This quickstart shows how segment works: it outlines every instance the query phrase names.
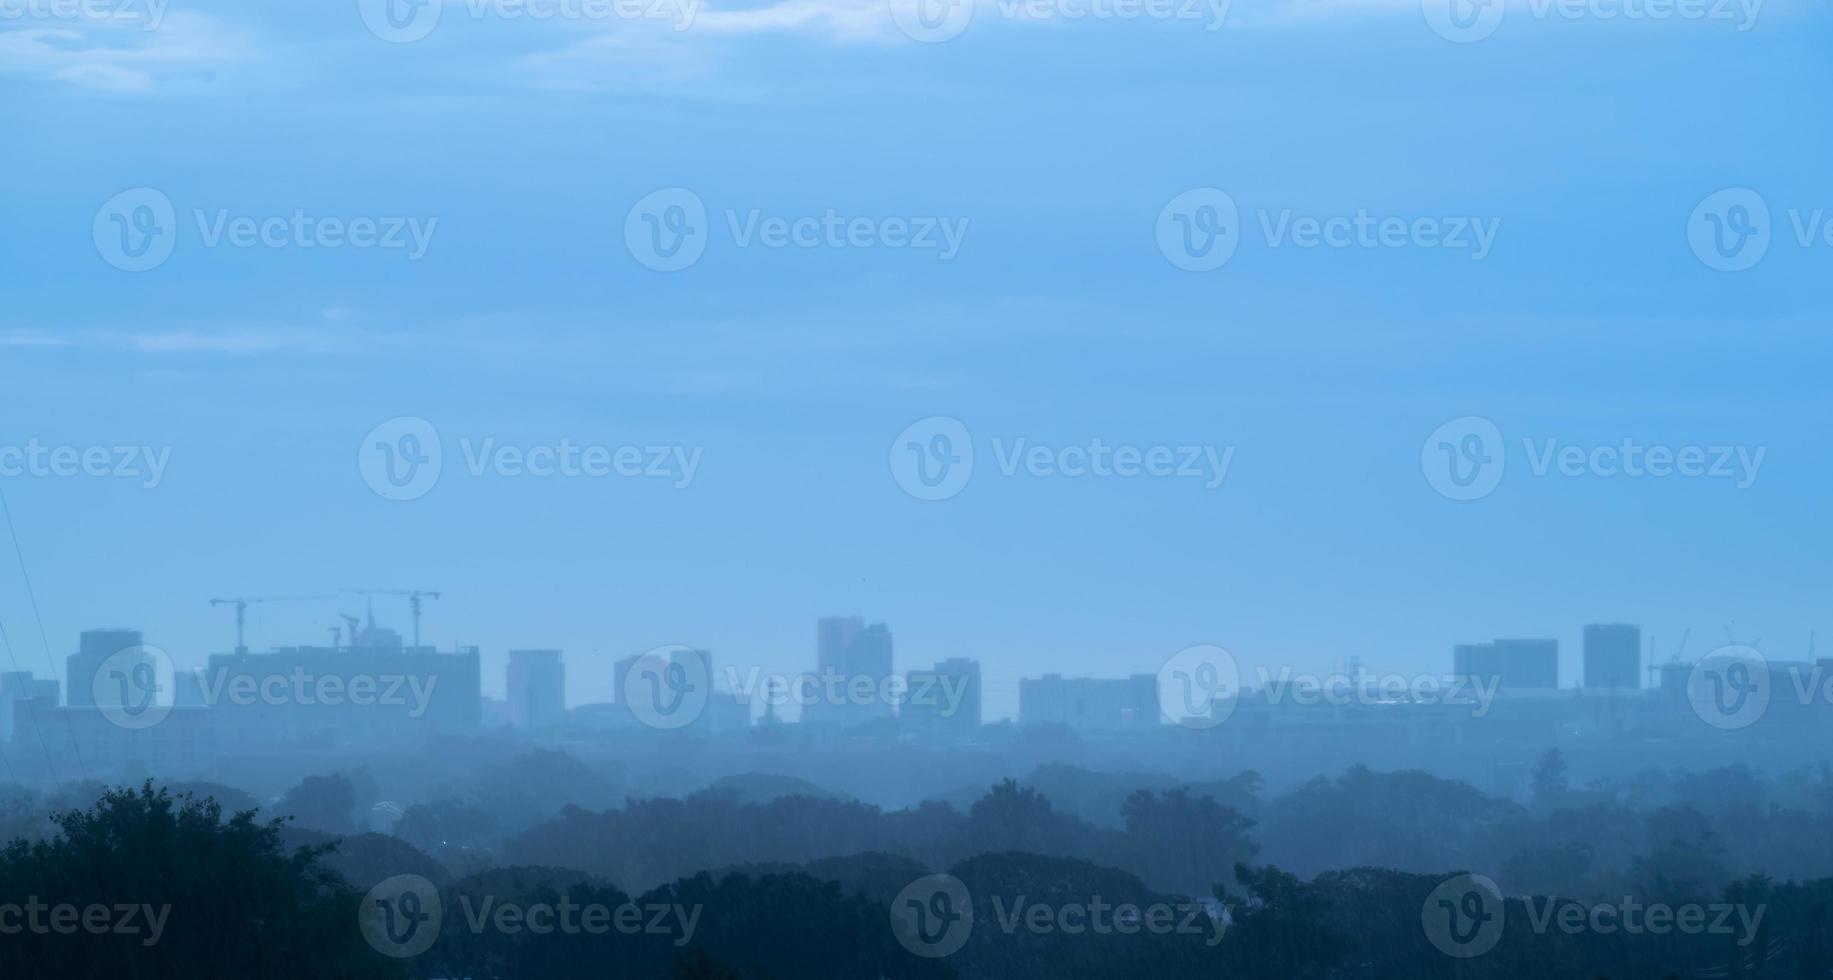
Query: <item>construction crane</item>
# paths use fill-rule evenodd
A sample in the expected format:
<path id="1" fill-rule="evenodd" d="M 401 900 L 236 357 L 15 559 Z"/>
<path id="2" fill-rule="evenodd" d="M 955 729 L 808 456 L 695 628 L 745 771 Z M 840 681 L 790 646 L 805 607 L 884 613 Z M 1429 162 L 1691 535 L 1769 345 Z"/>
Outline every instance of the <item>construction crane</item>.
<path id="1" fill-rule="evenodd" d="M 235 608 L 236 632 L 236 644 L 235 651 L 238 655 L 247 653 L 245 638 L 246 611 L 249 605 L 275 602 L 328 600 L 335 597 L 326 595 L 308 595 L 306 596 L 276 596 L 213 598 L 209 600 L 210 606 L 231 605 Z"/>
<path id="2" fill-rule="evenodd" d="M 342 592 L 369 596 L 378 595 L 403 596 L 409 598 L 413 625 L 413 646 L 420 647 L 421 631 L 422 603 L 424 598 L 439 599 L 442 594 L 438 591 L 414 590 L 393 590 L 345 588 Z"/>
<path id="3" fill-rule="evenodd" d="M 1656 655 L 1656 639 L 1651 635 L 1649 641 L 1649 662 L 1648 669 L 1650 676 L 1650 686 L 1655 687 L 1659 686 L 1658 678 L 1661 668 L 1655 661 Z M 1669 661 L 1669 666 L 1679 664 L 1693 628 L 1688 626 L 1683 632 L 1681 639 Z"/>

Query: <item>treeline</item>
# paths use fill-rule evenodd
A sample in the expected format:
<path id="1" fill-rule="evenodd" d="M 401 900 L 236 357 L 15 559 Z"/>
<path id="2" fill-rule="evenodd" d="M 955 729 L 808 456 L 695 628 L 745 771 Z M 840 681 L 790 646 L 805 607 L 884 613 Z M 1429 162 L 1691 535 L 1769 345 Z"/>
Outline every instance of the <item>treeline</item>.
<path id="1" fill-rule="evenodd" d="M 798 869 L 699 874 L 635 894 L 594 875 L 557 868 L 505 867 L 432 884 L 444 913 L 413 955 L 396 959 L 358 928 L 369 882 L 348 880 L 328 870 L 330 847 L 287 848 L 279 822 L 225 814 L 213 801 L 174 797 L 148 786 L 105 793 L 91 809 L 60 813 L 55 834 L 34 842 L 17 840 L 0 852 L 0 904 L 159 909 L 159 932 L 11 930 L 3 938 L 9 977 L 493 977 L 858 978 L 1112 978 L 1640 977 L 1645 976 L 1790 977 L 1826 976 L 1833 880 L 1783 885 L 1758 877 L 1736 882 L 1716 898 L 1765 912 L 1750 934 L 1548 929 L 1558 916 L 1544 900 L 1508 898 L 1499 940 L 1479 956 L 1455 960 L 1436 947 L 1420 919 L 1444 877 L 1370 868 L 1328 872 L 1308 881 L 1270 866 L 1233 868 L 1238 884 L 1198 897 L 1158 892 L 1125 871 L 1074 858 L 1018 852 L 980 853 L 939 869 L 903 856 L 867 853 L 817 861 Z M 924 956 L 901 940 L 890 907 L 908 885 L 941 870 L 962 887 L 973 925 L 945 955 Z M 491 909 L 517 909 L 517 923 L 536 922 L 532 908 L 639 908 L 638 927 L 597 931 L 506 928 Z M 1061 915 L 1093 900 L 1111 911 L 1105 920 Z M 1148 910 L 1130 918 L 1113 909 Z"/>

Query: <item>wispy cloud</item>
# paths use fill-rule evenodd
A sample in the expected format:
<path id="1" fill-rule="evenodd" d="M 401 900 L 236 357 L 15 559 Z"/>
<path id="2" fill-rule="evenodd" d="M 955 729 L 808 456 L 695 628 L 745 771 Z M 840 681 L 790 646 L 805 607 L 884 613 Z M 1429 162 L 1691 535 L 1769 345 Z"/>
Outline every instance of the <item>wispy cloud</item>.
<path id="1" fill-rule="evenodd" d="M 30 330 L 13 330 L 0 333 L 0 347 L 23 348 L 51 348 L 68 347 L 72 345 L 70 340 Z"/>
<path id="2" fill-rule="evenodd" d="M 40 22 L 30 26 L 0 30 L 0 74 L 54 81 L 88 91 L 129 94 L 150 92 L 171 80 L 194 77 L 252 58 L 256 50 L 252 34 L 244 30 L 227 27 L 207 16 L 195 14 L 171 14 L 154 30 L 145 30 L 139 24 L 109 21 Z"/>

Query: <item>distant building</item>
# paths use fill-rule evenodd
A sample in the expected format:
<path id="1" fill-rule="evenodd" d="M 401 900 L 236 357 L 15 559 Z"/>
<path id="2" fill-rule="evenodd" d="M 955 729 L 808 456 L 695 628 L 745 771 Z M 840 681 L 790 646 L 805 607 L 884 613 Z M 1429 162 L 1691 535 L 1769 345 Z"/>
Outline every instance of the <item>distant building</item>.
<path id="1" fill-rule="evenodd" d="M 30 671 L 11 672 L 0 672 L 0 741 L 10 741 L 13 734 L 16 705 L 30 701 L 46 707 L 57 707 L 59 692 L 59 682 L 55 679 L 36 679 Z"/>
<path id="2" fill-rule="evenodd" d="M 982 723 L 982 691 L 980 667 L 977 661 L 964 658 L 952 658 L 938 663 L 933 669 L 908 671 L 906 676 L 907 688 L 899 713 L 899 727 L 901 731 L 923 737 L 966 737 L 974 735 Z"/>
<path id="3" fill-rule="evenodd" d="M 1639 627 L 1625 624 L 1595 624 L 1585 626 L 1583 633 L 1583 683 L 1586 688 L 1608 689 L 1637 688 L 1641 686 L 1641 653 L 1642 641 Z"/>
<path id="4" fill-rule="evenodd" d="M 1453 674 L 1460 678 L 1467 678 L 1486 685 L 1496 681 L 1503 690 L 1558 689 L 1558 641 L 1551 639 L 1499 639 L 1489 643 L 1456 645 L 1453 652 Z"/>
<path id="5" fill-rule="evenodd" d="M 802 720 L 806 723 L 850 726 L 893 716 L 893 704 L 889 698 L 881 696 L 893 674 L 893 636 L 886 623 L 867 625 L 861 617 L 824 617 L 817 622 L 817 669 L 808 689 L 815 695 L 803 708 Z"/>
<path id="6" fill-rule="evenodd" d="M 398 631 L 376 627 L 372 614 L 365 629 L 356 630 L 348 647 L 282 647 L 266 653 L 243 652 L 212 655 L 195 685 L 203 692 L 204 706 L 198 710 L 237 740 L 282 743 L 348 743 L 374 738 L 473 733 L 481 722 L 480 654 L 476 646 L 442 653 L 429 646 L 404 646 Z M 180 680 L 180 695 L 187 698 L 192 682 Z"/>
<path id="7" fill-rule="evenodd" d="M 1156 676 L 1149 674 L 1139 674 L 1120 679 L 1065 678 L 1058 674 L 1047 674 L 1040 678 L 1020 679 L 1019 721 L 1021 725 L 1062 724 L 1078 730 L 1101 731 L 1156 727 L 1160 721 Z"/>
<path id="8" fill-rule="evenodd" d="M 565 718 L 566 708 L 565 685 L 565 668 L 560 650 L 545 649 L 541 650 L 510 650 L 506 674 L 506 687 L 512 723 L 520 727 L 547 728 L 559 725 Z"/>
<path id="9" fill-rule="evenodd" d="M 208 704 L 209 696 L 205 671 L 201 669 L 177 669 L 174 673 L 174 688 L 173 705 L 180 708 L 203 707 Z"/>
<path id="10" fill-rule="evenodd" d="M 102 693 L 102 703 L 117 705 L 122 703 L 120 678 L 101 677 L 99 686 L 97 676 L 104 662 L 120 652 L 143 646 L 143 634 L 136 630 L 111 628 L 84 631 L 80 634 L 78 651 L 68 657 L 66 666 L 67 702 L 71 707 L 97 707 L 97 691 Z M 143 661 L 151 668 L 152 664 L 151 654 L 146 654 Z M 132 667 L 127 664 L 118 664 L 123 667 Z"/>

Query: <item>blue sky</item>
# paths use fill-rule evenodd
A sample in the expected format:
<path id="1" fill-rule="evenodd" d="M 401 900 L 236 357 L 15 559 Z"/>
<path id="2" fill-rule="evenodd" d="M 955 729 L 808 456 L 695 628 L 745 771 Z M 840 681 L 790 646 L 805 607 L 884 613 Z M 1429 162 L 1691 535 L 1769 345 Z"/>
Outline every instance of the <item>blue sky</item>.
<path id="1" fill-rule="evenodd" d="M 812 663 L 815 617 L 852 612 L 893 625 L 901 669 L 960 654 L 983 660 L 993 713 L 1012 711 L 1019 675 L 1147 672 L 1183 646 L 1220 643 L 1246 663 L 1326 670 L 1352 656 L 1394 671 L 1444 671 L 1452 643 L 1506 635 L 1558 636 L 1572 679 L 1583 622 L 1638 621 L 1669 645 L 1690 625 L 1696 654 L 1734 628 L 1776 656 L 1799 656 L 1833 593 L 1825 238 L 1797 239 L 1833 210 L 1827 133 L 1829 15 L 1805 3 L 1764 2 L 1753 21 L 1562 16 L 1511 3 L 1492 37 L 1460 44 L 1435 34 L 1417 2 L 1234 3 L 1218 31 L 1197 20 L 1020 18 L 985 3 L 958 38 L 919 44 L 901 34 L 884 0 L 704 4 L 686 29 L 626 19 L 532 21 L 447 3 L 432 34 L 408 44 L 377 39 L 352 3 L 173 3 L 155 28 L 34 15 L 0 18 L 0 126 L 12 165 L 0 199 L 0 445 L 169 447 L 161 481 L 44 475 L 0 476 L 57 665 L 86 625 L 137 625 L 185 666 L 229 645 L 230 617 L 206 598 L 370 586 L 443 588 L 427 636 L 485 647 L 488 690 L 509 647 L 563 646 L 579 702 L 604 696 L 613 658 L 670 642 L 709 647 L 723 660 L 789 671 Z M 459 439 L 515 444 L 665 445 L 702 451 L 692 482 L 466 474 Z M 1001 475 L 993 445 L 1232 447 L 1227 480 Z M 1763 448 L 1757 479 L 1533 475 L 1522 443 Z M 210 246 L 198 221 L 293 214 L 437 222 L 424 257 L 386 249 Z M 1311 248 L 1269 242 L 1262 221 L 1358 213 L 1417 221 L 1470 216 L 1498 229 L 1487 256 L 1447 247 Z M 728 220 L 841 216 L 964 221 L 960 250 L 740 246 Z M 445 472 L 424 497 L 392 502 L 371 491 L 356 461 L 366 432 L 400 415 L 428 419 L 445 443 Z M 1443 422 L 1471 415 L 1494 421 L 1511 455 L 1499 486 L 1480 500 L 1447 500 L 1422 474 L 1421 445 Z M 938 415 L 961 420 L 974 441 L 975 476 L 956 497 L 925 502 L 902 492 L 887 460 L 905 426 Z M 1239 209 L 1239 249 L 1220 269 L 1183 272 L 1154 241 L 1162 209 L 1191 188 L 1219 188 Z M 664 187 L 690 190 L 710 215 L 704 256 L 677 272 L 654 272 L 625 246 L 632 205 Z M 1744 272 L 1711 269 L 1688 242 L 1695 206 L 1724 187 L 1755 190 L 1774 222 L 1768 253 Z M 97 247 L 98 208 L 128 188 L 154 188 L 175 207 L 172 256 L 144 273 L 115 269 Z M 20 570 L 0 546 L 0 613 L 21 668 L 47 662 Z M 259 609 L 250 643 L 321 642 L 347 602 Z"/>

